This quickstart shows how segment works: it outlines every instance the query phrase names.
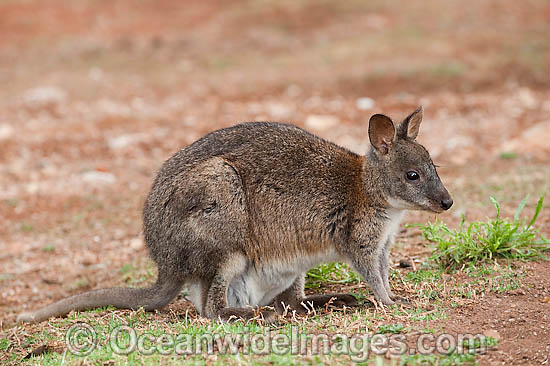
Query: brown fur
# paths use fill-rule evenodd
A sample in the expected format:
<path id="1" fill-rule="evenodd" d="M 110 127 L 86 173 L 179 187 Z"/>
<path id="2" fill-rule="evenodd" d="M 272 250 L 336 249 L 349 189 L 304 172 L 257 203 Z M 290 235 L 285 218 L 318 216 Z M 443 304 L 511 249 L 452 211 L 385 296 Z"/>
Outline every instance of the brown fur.
<path id="1" fill-rule="evenodd" d="M 193 303 L 202 315 L 212 318 L 228 319 L 234 316 L 248 318 L 258 315 L 254 309 L 245 307 L 273 303 L 280 313 L 286 306 L 304 312 L 309 302 L 312 306 L 322 306 L 328 302 L 338 305 L 355 305 L 353 296 L 341 294 L 304 297 L 304 273 L 309 267 L 327 260 L 345 260 L 368 282 L 377 299 L 389 305 L 395 298 L 388 283 L 388 255 L 403 209 L 419 209 L 440 212 L 450 207 L 452 200 L 443 186 L 425 149 L 414 141 L 423 115 L 420 108 L 397 126 L 386 116 L 376 115 L 370 119 L 369 134 L 372 147 L 366 156 L 360 156 L 294 126 L 276 123 L 246 123 L 213 132 L 177 153 L 161 167 L 143 209 L 145 241 L 159 269 L 158 283 L 149 289 L 107 289 L 109 296 L 101 297 L 97 291 L 74 296 L 37 311 L 19 315 L 19 321 L 40 321 L 69 312 L 109 304 L 124 308 L 145 307 L 147 311 L 163 306 L 173 299 L 185 283 L 189 287 Z M 419 180 L 409 181 L 405 174 L 412 169 L 419 174 Z M 262 316 L 269 322 L 274 318 L 272 313 L 264 312 Z"/>

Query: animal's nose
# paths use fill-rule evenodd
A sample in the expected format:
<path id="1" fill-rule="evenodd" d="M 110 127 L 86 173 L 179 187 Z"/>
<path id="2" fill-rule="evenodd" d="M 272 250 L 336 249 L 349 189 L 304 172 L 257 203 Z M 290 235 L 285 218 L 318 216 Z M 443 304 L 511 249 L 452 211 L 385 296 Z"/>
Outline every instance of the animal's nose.
<path id="1" fill-rule="evenodd" d="M 441 202 L 441 207 L 446 210 L 447 210 L 453 205 L 453 201 L 450 197 L 449 199 L 443 199 Z"/>

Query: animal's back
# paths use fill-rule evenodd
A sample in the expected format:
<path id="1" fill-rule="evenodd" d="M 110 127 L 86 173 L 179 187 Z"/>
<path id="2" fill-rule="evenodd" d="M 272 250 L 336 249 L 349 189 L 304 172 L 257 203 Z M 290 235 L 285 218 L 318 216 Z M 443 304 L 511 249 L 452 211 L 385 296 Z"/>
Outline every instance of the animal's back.
<path id="1" fill-rule="evenodd" d="M 248 167 L 250 171 L 260 175 L 299 176 L 300 171 L 304 171 L 308 168 L 322 168 L 351 159 L 361 159 L 358 155 L 312 134 L 296 126 L 287 124 L 271 122 L 249 122 L 211 132 L 187 147 L 181 150 L 165 162 L 159 173 L 157 179 L 172 178 L 185 171 L 204 160 L 219 156 L 237 164 L 242 168 Z M 287 168 L 298 168 L 290 173 Z M 282 168 L 274 171 L 278 167 Z"/>
<path id="2" fill-rule="evenodd" d="M 292 125 L 256 122 L 242 124 L 213 132 L 178 152 L 163 165 L 156 179 L 144 209 L 144 230 L 146 239 L 154 258 L 158 256 L 174 258 L 188 257 L 184 262 L 173 265 L 179 267 L 188 264 L 189 256 L 199 257 L 192 251 L 201 250 L 201 255 L 216 256 L 217 252 L 244 251 L 248 257 L 266 260 L 273 257 L 295 256 L 301 253 L 324 250 L 324 243 L 346 235 L 345 228 L 350 207 L 349 197 L 360 184 L 361 157 L 341 147 L 326 141 Z M 224 242 L 215 243 L 217 237 Z M 176 256 L 173 250 L 179 250 Z"/>

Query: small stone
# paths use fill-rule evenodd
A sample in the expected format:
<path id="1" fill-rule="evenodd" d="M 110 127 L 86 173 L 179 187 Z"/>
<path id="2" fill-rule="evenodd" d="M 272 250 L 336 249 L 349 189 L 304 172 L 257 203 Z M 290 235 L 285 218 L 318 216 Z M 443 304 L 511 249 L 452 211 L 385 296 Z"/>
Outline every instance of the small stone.
<path id="1" fill-rule="evenodd" d="M 525 108 L 535 108 L 538 102 L 534 93 L 528 88 L 520 88 L 517 95 L 519 100 Z"/>
<path id="2" fill-rule="evenodd" d="M 38 108 L 47 106 L 56 105 L 62 102 L 66 99 L 66 92 L 62 89 L 58 87 L 39 87 L 31 89 L 25 92 L 23 98 L 28 107 Z"/>
<path id="3" fill-rule="evenodd" d="M 328 129 L 335 126 L 339 123 L 339 119 L 337 117 L 330 115 L 310 115 L 306 118 L 305 125 L 308 128 L 319 130 L 323 130 Z"/>
<path id="4" fill-rule="evenodd" d="M 286 105 L 281 103 L 275 102 L 269 102 L 266 106 L 267 111 L 273 118 L 278 119 L 284 119 L 289 118 L 292 114 L 292 110 Z"/>
<path id="5" fill-rule="evenodd" d="M 333 99 L 335 100 L 331 100 L 328 104 L 329 109 L 332 111 L 338 111 L 342 109 L 344 104 L 342 100 L 338 99 Z"/>
<path id="6" fill-rule="evenodd" d="M 493 329 L 490 329 L 483 332 L 483 334 L 487 337 L 491 337 L 497 340 L 500 340 L 501 337 L 498 331 Z"/>
<path id="7" fill-rule="evenodd" d="M 302 89 L 297 85 L 295 84 L 293 84 L 287 87 L 286 93 L 288 96 L 293 98 L 297 97 L 302 93 Z"/>
<path id="8" fill-rule="evenodd" d="M 113 174 L 104 172 L 95 171 L 85 172 L 85 173 L 81 174 L 82 181 L 83 181 L 89 184 L 96 185 L 107 185 L 116 183 L 116 178 Z"/>
<path id="9" fill-rule="evenodd" d="M 42 282 L 46 284 L 53 285 L 60 284 L 60 281 L 56 280 L 58 279 L 46 278 L 42 278 Z"/>
<path id="10" fill-rule="evenodd" d="M 0 127 L 0 141 L 8 139 L 13 135 L 14 131 L 13 127 L 7 124 L 1 124 Z"/>
<path id="11" fill-rule="evenodd" d="M 91 80 L 96 81 L 100 81 L 103 77 L 103 71 L 101 68 L 97 67 L 92 67 L 89 72 L 88 75 Z"/>
<path id="12" fill-rule="evenodd" d="M 542 158 L 546 158 L 550 152 L 550 144 L 547 143 L 550 139 L 550 121 L 542 121 L 523 131 L 521 135 L 514 139 L 502 145 L 500 151 L 513 151 L 519 153 Z"/>
<path id="13" fill-rule="evenodd" d="M 144 247 L 144 243 L 141 237 L 135 237 L 130 240 L 130 247 L 135 250 L 138 250 Z"/>
<path id="14" fill-rule="evenodd" d="M 356 100 L 356 105 L 357 109 L 362 110 L 368 110 L 372 109 L 375 105 L 375 101 L 373 99 L 366 97 L 361 97 Z"/>
<path id="15" fill-rule="evenodd" d="M 85 266 L 89 266 L 97 262 L 97 256 L 90 252 L 85 252 L 81 254 L 80 255 L 80 263 Z"/>
<path id="16" fill-rule="evenodd" d="M 197 118 L 196 117 L 192 115 L 187 115 L 189 116 L 185 116 L 183 120 L 183 124 L 188 127 L 194 126 L 196 124 L 197 120 Z"/>
<path id="17" fill-rule="evenodd" d="M 122 103 L 107 99 L 102 99 L 97 102 L 97 106 L 96 108 L 103 116 L 123 118 L 129 117 L 131 115 L 132 111 L 130 107 Z"/>
<path id="18" fill-rule="evenodd" d="M 107 143 L 110 149 L 114 150 L 123 149 L 130 146 L 135 144 L 144 139 L 144 136 L 141 134 L 128 134 L 126 135 L 122 135 L 107 139 Z"/>
<path id="19" fill-rule="evenodd" d="M 399 262 L 399 267 L 402 268 L 407 268 L 412 267 L 412 264 L 410 260 L 406 258 L 401 258 Z"/>

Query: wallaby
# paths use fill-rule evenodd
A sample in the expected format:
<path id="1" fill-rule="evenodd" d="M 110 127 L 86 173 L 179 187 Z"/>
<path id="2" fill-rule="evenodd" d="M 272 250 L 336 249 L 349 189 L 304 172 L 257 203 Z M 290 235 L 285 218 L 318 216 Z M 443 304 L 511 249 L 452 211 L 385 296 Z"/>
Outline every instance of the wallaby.
<path id="1" fill-rule="evenodd" d="M 389 117 L 377 113 L 370 118 L 368 132 L 371 146 L 365 156 L 358 155 L 292 125 L 262 122 L 245 123 L 212 132 L 177 153 L 164 163 L 155 180 L 143 209 L 145 243 L 158 267 L 158 280 L 150 288 L 112 288 L 95 290 L 64 299 L 36 311 L 19 314 L 18 321 L 38 322 L 74 311 L 111 305 L 118 308 L 154 310 L 167 305 L 186 285 L 188 297 L 202 316 L 224 320 L 234 318 L 250 319 L 261 314 L 267 322 L 276 319 L 276 312 L 263 310 L 259 313 L 257 307 L 272 305 L 278 313 L 291 309 L 301 313 L 309 311 L 307 307 L 357 305 L 354 296 L 346 294 L 304 296 L 304 277 L 307 270 L 323 262 L 342 261 L 349 263 L 369 285 L 378 301 L 390 305 L 398 298 L 391 291 L 388 279 L 388 260 L 389 250 L 405 210 L 423 210 L 441 213 L 454 203 L 441 181 L 426 149 L 416 141 L 424 111 L 420 107 L 396 127 Z"/>

